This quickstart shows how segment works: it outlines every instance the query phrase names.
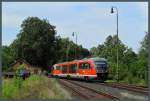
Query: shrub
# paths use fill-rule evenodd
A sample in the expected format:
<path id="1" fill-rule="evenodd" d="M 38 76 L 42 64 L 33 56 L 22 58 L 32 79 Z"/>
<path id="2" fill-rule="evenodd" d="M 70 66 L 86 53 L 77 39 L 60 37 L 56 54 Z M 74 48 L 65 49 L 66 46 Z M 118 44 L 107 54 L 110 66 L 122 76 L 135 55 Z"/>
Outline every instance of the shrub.
<path id="1" fill-rule="evenodd" d="M 21 79 L 23 78 L 18 78 L 6 79 L 4 80 L 2 88 L 3 96 L 1 97 L 8 99 L 23 99 L 27 98 L 36 99 L 34 98 L 43 99 L 71 99 L 70 94 L 62 88 L 59 84 L 56 79 L 48 78 L 45 76 L 33 75 L 31 76 L 25 80 Z"/>

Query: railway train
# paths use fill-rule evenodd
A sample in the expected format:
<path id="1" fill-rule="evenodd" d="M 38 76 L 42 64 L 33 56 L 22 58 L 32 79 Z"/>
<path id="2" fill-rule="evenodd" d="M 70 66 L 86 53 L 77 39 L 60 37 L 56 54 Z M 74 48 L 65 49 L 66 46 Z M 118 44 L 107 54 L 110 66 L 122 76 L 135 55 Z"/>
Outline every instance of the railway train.
<path id="1" fill-rule="evenodd" d="M 69 79 L 72 78 L 78 78 L 83 79 L 87 81 L 95 80 L 99 80 L 103 82 L 107 79 L 108 72 L 108 68 L 107 61 L 105 58 L 94 57 L 96 58 L 88 58 L 80 60 L 76 60 L 68 62 L 58 63 L 59 64 L 54 64 L 51 71 L 52 71 L 52 76 L 57 77 L 64 77 Z"/>

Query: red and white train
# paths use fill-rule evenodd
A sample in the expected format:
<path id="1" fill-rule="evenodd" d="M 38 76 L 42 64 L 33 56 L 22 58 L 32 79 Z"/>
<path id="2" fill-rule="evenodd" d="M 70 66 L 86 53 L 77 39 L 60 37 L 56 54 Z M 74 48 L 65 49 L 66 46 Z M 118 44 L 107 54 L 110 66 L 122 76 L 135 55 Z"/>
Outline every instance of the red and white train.
<path id="1" fill-rule="evenodd" d="M 108 72 L 108 68 L 106 59 L 102 58 L 101 58 L 95 57 L 97 58 L 91 58 L 79 60 L 69 61 L 71 62 L 66 62 L 62 63 L 54 64 L 52 70 L 52 76 L 61 77 L 74 78 L 78 78 L 85 79 L 87 81 L 97 79 L 103 81 L 105 81 L 107 78 Z"/>

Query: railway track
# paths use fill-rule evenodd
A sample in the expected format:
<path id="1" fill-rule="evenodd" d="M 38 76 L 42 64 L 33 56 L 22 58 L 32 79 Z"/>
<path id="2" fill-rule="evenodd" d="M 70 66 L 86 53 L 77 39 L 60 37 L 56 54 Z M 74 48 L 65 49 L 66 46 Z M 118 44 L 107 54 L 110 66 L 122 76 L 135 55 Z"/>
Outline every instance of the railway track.
<path id="1" fill-rule="evenodd" d="M 120 84 L 116 84 L 114 85 L 124 86 L 125 87 L 137 89 L 143 90 L 147 91 L 146 90 L 148 91 L 148 88 L 140 86 L 132 85 L 126 84 L 122 84 L 118 83 Z"/>
<path id="2" fill-rule="evenodd" d="M 148 88 L 143 87 L 139 86 L 130 85 L 126 84 L 128 85 L 122 84 L 118 84 L 120 83 L 116 84 L 118 83 L 98 83 L 98 84 L 111 87 L 115 88 L 124 89 L 126 90 L 135 92 L 140 93 L 146 95 L 148 95 Z"/>
<path id="3" fill-rule="evenodd" d="M 75 92 L 79 95 L 80 95 L 80 97 L 87 99 L 92 99 L 107 98 L 112 99 L 119 100 L 119 98 L 115 96 L 114 96 L 111 94 L 103 92 L 98 91 L 94 89 L 87 87 L 89 86 L 84 86 L 81 84 L 73 82 L 69 80 L 59 80 L 59 82 L 70 89 Z"/>

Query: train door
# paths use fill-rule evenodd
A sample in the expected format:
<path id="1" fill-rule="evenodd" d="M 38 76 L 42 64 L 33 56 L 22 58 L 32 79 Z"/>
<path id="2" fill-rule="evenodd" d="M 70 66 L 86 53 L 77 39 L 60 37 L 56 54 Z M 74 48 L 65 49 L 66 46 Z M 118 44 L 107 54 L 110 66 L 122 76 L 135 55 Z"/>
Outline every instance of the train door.
<path id="1" fill-rule="evenodd" d="M 60 66 L 54 66 L 53 70 L 53 74 L 56 75 L 60 74 L 61 73 L 60 68 L 61 70 Z"/>
<path id="2" fill-rule="evenodd" d="M 77 70 L 77 66 L 78 68 L 77 63 L 70 63 L 69 66 L 69 74 L 71 78 L 77 78 L 77 74 L 76 76 Z"/>
<path id="3" fill-rule="evenodd" d="M 80 63 L 79 64 L 79 74 L 82 75 L 91 75 L 91 64 L 88 62 L 82 62 Z"/>
<path id="4" fill-rule="evenodd" d="M 68 71 L 68 66 L 66 65 L 62 65 L 62 74 L 66 74 Z"/>
<path id="5" fill-rule="evenodd" d="M 78 73 L 77 72 L 77 63 L 71 63 L 69 66 L 69 73 L 74 74 Z"/>

